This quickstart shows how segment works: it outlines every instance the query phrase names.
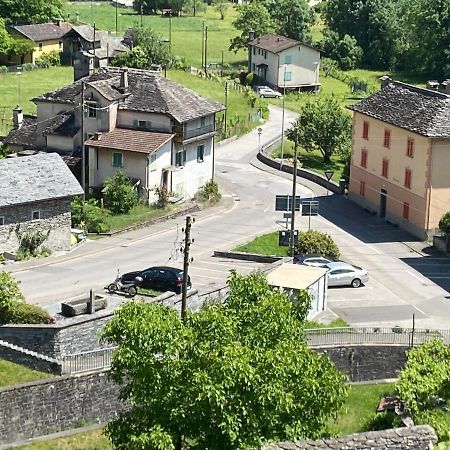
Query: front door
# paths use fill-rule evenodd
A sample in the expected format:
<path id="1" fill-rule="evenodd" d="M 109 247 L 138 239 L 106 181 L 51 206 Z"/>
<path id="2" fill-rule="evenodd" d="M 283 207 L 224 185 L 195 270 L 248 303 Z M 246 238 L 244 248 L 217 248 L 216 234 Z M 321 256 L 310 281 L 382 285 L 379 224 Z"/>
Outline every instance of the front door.
<path id="1" fill-rule="evenodd" d="M 386 209 L 387 195 L 387 190 L 382 188 L 380 191 L 380 210 L 379 215 L 381 218 L 385 218 L 386 216 Z"/>

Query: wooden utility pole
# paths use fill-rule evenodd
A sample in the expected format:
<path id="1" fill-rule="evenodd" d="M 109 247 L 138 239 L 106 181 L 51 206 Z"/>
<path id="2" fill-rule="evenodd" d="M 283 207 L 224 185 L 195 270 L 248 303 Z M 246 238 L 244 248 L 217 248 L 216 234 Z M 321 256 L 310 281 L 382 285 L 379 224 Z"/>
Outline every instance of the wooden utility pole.
<path id="1" fill-rule="evenodd" d="M 205 74 L 207 74 L 207 56 L 208 38 L 208 26 L 205 26 L 205 36 L 204 53 L 205 51 L 204 60 L 204 66 Z"/>
<path id="2" fill-rule="evenodd" d="M 83 80 L 81 86 L 81 113 L 80 111 L 81 117 L 81 182 L 83 190 L 83 200 L 85 200 L 86 188 L 86 178 L 85 167 L 86 163 L 85 158 L 84 135 L 84 108 L 85 104 L 84 101 L 84 97 L 85 85 Z"/>
<path id="3" fill-rule="evenodd" d="M 294 257 L 295 253 L 295 241 L 294 237 L 295 225 L 295 217 L 296 195 L 296 187 L 297 171 L 298 149 L 298 138 L 296 132 L 295 136 L 294 149 L 294 155 L 293 178 L 292 194 L 291 205 L 291 225 L 289 245 L 290 249 L 290 256 Z"/>
<path id="4" fill-rule="evenodd" d="M 202 42 L 201 59 L 201 67 L 203 70 L 204 66 L 204 43 L 205 39 L 204 37 L 205 23 L 203 20 L 202 29 Z"/>
<path id="5" fill-rule="evenodd" d="M 188 215 L 186 218 L 186 225 L 184 230 L 185 236 L 184 247 L 183 251 L 184 255 L 183 272 L 183 276 L 181 310 L 181 315 L 183 321 L 186 315 L 186 305 L 188 281 L 189 277 L 188 272 L 190 260 L 189 257 L 190 246 L 192 242 L 190 236 L 190 231 L 192 224 L 192 218 Z"/>

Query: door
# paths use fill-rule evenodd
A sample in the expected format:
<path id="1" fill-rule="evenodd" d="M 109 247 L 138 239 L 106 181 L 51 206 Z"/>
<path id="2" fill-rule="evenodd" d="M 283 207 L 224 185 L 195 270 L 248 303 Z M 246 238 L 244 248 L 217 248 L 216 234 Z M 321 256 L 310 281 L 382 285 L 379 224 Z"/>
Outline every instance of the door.
<path id="1" fill-rule="evenodd" d="M 386 216 L 386 209 L 387 195 L 387 190 L 382 188 L 380 191 L 380 210 L 379 215 L 381 218 L 385 218 Z"/>
<path id="2" fill-rule="evenodd" d="M 354 271 L 353 271 L 349 269 L 344 269 L 343 271 L 342 269 L 342 274 L 340 279 L 341 285 L 350 285 L 353 279 L 354 275 Z"/>
<path id="3" fill-rule="evenodd" d="M 142 287 L 146 288 L 147 289 L 155 289 L 155 281 L 156 271 L 152 269 L 146 271 L 142 273 L 143 283 Z"/>

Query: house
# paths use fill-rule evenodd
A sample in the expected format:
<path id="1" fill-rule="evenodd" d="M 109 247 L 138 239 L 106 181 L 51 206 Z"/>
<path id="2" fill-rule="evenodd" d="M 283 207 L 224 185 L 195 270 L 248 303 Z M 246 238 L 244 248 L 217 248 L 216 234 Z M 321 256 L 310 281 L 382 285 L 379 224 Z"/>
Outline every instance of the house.
<path id="1" fill-rule="evenodd" d="M 179 198 L 192 198 L 201 186 L 213 177 L 214 163 L 215 114 L 223 109 L 223 105 L 208 99 L 164 77 L 159 73 L 134 69 L 105 68 L 58 90 L 44 94 L 33 99 L 37 107 L 37 117 L 33 124 L 13 130 L 5 139 L 5 144 L 22 141 L 20 132 L 29 133 L 31 127 L 35 126 L 34 148 L 40 151 L 57 152 L 66 159 L 83 159 L 84 148 L 85 173 L 77 173 L 79 181 L 90 191 L 101 190 L 106 179 L 120 169 L 133 179 L 143 197 L 152 203 L 156 198 L 155 188 L 165 187 Z"/>
<path id="2" fill-rule="evenodd" d="M 0 160 L 0 190 L 2 194 L 0 198 L 0 252 L 16 253 L 20 245 L 20 240 L 23 233 L 41 231 L 46 237 L 43 245 L 52 251 L 65 250 L 70 249 L 71 235 L 71 214 L 70 203 L 73 197 L 83 192 L 79 184 L 59 155 L 48 153 Z"/>
<path id="3" fill-rule="evenodd" d="M 18 64 L 30 63 L 35 64 L 36 60 L 43 55 L 54 51 L 59 52 L 63 52 L 63 42 L 62 37 L 67 32 L 71 25 L 63 21 L 56 23 L 45 23 L 25 25 L 18 25 L 14 26 L 9 30 L 12 37 L 18 39 L 25 39 L 33 42 L 34 48 L 29 52 L 23 55 L 15 55 L 11 56 L 8 62 Z"/>
<path id="4" fill-rule="evenodd" d="M 348 108 L 353 111 L 351 164 L 350 171 L 349 197 L 361 206 L 398 225 L 422 239 L 432 234 L 444 213 L 450 210 L 450 178 L 447 171 L 450 166 L 450 93 L 448 82 L 442 87 L 447 93 L 418 87 L 391 80 L 387 77 L 383 77 L 381 90 Z"/>
<path id="5" fill-rule="evenodd" d="M 297 298 L 298 292 L 305 289 L 311 297 L 311 302 L 310 309 L 308 313 L 308 319 L 313 318 L 317 313 L 326 309 L 327 301 L 327 268 L 314 267 L 289 263 L 283 263 L 272 271 L 267 274 L 268 285 L 272 286 L 282 288 L 290 297 L 294 302 Z"/>
<path id="6" fill-rule="evenodd" d="M 253 32 L 250 32 L 248 46 L 248 71 L 257 74 L 261 84 L 266 84 L 279 90 L 316 90 L 320 87 L 319 78 L 320 54 L 319 50 L 307 44 L 286 37 L 271 33 L 255 38 Z"/>
<path id="7" fill-rule="evenodd" d="M 108 66 L 111 59 L 121 53 L 128 51 L 130 48 L 123 44 L 120 38 L 114 37 L 108 32 L 97 29 L 87 24 L 74 26 L 62 37 L 63 41 L 63 50 L 62 59 L 65 64 L 73 65 L 74 69 L 74 79 L 75 81 L 94 72 L 94 70 Z"/>

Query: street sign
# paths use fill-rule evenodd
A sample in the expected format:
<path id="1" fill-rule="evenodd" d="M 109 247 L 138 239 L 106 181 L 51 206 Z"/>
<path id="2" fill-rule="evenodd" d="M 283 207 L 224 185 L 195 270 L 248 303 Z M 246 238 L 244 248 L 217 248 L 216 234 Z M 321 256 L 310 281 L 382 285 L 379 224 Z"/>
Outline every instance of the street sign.
<path id="1" fill-rule="evenodd" d="M 302 216 L 317 216 L 319 212 L 319 201 L 303 201 L 302 204 Z"/>
<path id="2" fill-rule="evenodd" d="M 324 173 L 328 181 L 330 181 L 333 175 L 334 175 L 334 171 L 325 171 Z"/>
<path id="3" fill-rule="evenodd" d="M 279 246 L 282 246 L 289 247 L 291 231 L 289 230 L 282 230 L 284 231 L 279 231 Z M 298 230 L 294 230 L 294 245 L 298 245 Z"/>
<path id="4" fill-rule="evenodd" d="M 276 195 L 275 210 L 276 211 L 290 211 L 292 210 L 291 201 L 292 196 L 288 195 Z M 295 211 L 300 211 L 301 202 L 301 198 L 300 196 L 296 196 L 295 209 Z"/>

